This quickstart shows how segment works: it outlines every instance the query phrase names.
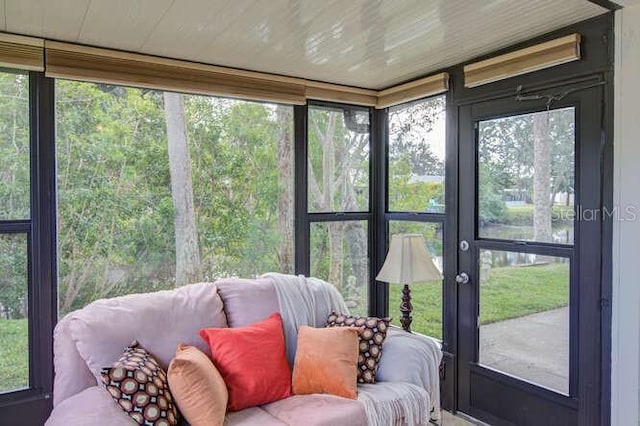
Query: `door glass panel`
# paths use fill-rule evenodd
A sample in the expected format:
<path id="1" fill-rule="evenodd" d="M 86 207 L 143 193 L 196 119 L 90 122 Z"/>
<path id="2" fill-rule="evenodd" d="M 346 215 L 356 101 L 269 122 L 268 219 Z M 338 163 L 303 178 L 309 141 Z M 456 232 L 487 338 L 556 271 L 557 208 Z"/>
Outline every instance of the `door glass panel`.
<path id="1" fill-rule="evenodd" d="M 478 228 L 480 237 L 513 240 L 524 240 L 565 244 L 573 244 L 575 145 L 575 110 L 568 108 L 488 120 L 479 122 L 478 163 Z"/>
<path id="2" fill-rule="evenodd" d="M 366 221 L 345 221 L 343 222 L 331 222 L 311 223 L 310 232 L 310 248 L 311 276 L 320 278 L 336 286 L 344 298 L 351 313 L 358 315 L 366 315 L 368 310 L 368 288 L 369 278 L 368 245 L 367 238 L 368 230 Z"/>
<path id="3" fill-rule="evenodd" d="M 30 218 L 30 154 L 29 145 L 30 141 L 29 122 L 29 84 L 27 75 L 0 72 L 0 220 L 17 220 Z"/>
<path id="4" fill-rule="evenodd" d="M 443 312 L 442 301 L 442 280 L 433 282 L 419 283 L 410 285 L 413 310 L 411 314 L 413 318 L 411 325 L 412 331 L 430 336 L 435 338 L 442 339 L 442 316 Z M 427 251 L 432 257 L 436 266 L 442 271 L 443 265 L 443 240 L 442 223 L 433 223 L 402 221 L 389 221 L 389 235 L 402 234 L 421 234 L 425 237 Z M 400 321 L 400 304 L 403 285 L 399 284 L 389 284 L 389 304 L 388 311 L 394 325 L 401 327 Z"/>
<path id="5" fill-rule="evenodd" d="M 438 96 L 389 109 L 389 180 L 388 184 L 389 192 L 389 211 L 398 211 L 444 213 L 444 175 L 446 114 L 445 113 L 445 96 Z"/>
<path id="6" fill-rule="evenodd" d="M 566 394 L 569 388 L 569 298 L 570 264 L 567 258 L 513 252 L 481 249 L 479 253 L 480 310 L 479 341 L 479 362 L 483 365 Z"/>
<path id="7" fill-rule="evenodd" d="M 328 108 L 311 106 L 309 110 L 308 121 L 308 212 L 348 212 L 369 210 L 369 141 L 370 137 L 369 114 L 368 109 L 348 108 Z"/>
<path id="8" fill-rule="evenodd" d="M 29 387 L 28 314 L 28 289 L 27 291 L 28 271 L 27 234 L 5 234 L 0 236 L 0 393 L 22 389 Z"/>

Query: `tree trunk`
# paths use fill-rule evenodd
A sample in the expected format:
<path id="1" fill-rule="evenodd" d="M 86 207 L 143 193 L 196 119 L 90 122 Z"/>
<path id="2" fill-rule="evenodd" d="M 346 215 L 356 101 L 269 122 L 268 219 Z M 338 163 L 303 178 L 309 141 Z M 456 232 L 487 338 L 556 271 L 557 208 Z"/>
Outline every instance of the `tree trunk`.
<path id="1" fill-rule="evenodd" d="M 335 143 L 334 139 L 336 119 L 336 112 L 331 112 L 328 119 L 327 129 L 322 141 L 323 155 L 322 159 L 323 161 L 322 177 L 323 181 L 323 198 L 322 203 L 323 211 L 334 211 L 333 200 L 335 195 L 334 191 L 335 191 L 333 183 L 335 174 Z"/>
<path id="2" fill-rule="evenodd" d="M 185 121 L 183 98 L 181 94 L 164 92 L 164 105 L 167 133 L 169 161 L 173 203 L 175 210 L 174 224 L 176 257 L 175 286 L 179 286 L 199 281 L 201 277 L 201 268 L 195 215 L 191 165 L 189 150 L 189 144 Z"/>
<path id="3" fill-rule="evenodd" d="M 278 166 L 278 229 L 280 238 L 278 252 L 279 270 L 283 273 L 294 273 L 294 218 L 293 220 L 294 209 L 293 164 L 293 157 L 291 128 L 293 108 L 278 105 L 276 108 L 276 116 L 279 129 L 278 134 L 277 148 Z"/>
<path id="4" fill-rule="evenodd" d="M 350 262 L 351 264 L 353 273 L 356 279 L 356 285 L 359 289 L 364 288 L 368 285 L 367 242 L 367 238 L 366 229 L 358 222 L 351 222 L 346 225 L 345 234 L 348 246 Z"/>
<path id="5" fill-rule="evenodd" d="M 533 191 L 534 213 L 533 217 L 534 235 L 534 240 L 539 241 L 548 242 L 552 241 L 551 214 L 551 148 L 549 126 L 549 116 L 546 112 L 533 115 L 534 160 L 534 180 Z"/>
<path id="6" fill-rule="evenodd" d="M 342 291 L 343 283 L 343 279 L 342 274 L 344 258 L 345 253 L 343 249 L 343 236 L 344 222 L 329 222 L 327 224 L 329 232 L 329 276 L 327 281 L 335 286 L 340 291 Z"/>

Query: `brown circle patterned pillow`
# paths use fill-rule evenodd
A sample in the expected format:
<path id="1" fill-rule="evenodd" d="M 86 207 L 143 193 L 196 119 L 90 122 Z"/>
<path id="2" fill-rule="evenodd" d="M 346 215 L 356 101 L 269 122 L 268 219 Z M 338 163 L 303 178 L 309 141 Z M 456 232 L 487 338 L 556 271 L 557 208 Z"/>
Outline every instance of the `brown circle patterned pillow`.
<path id="1" fill-rule="evenodd" d="M 119 360 L 110 368 L 104 368 L 101 372 L 102 380 L 107 390 L 119 406 L 138 424 L 148 426 L 173 426 L 178 424 L 178 412 L 169 389 L 166 374 L 155 358 L 134 340 L 125 350 Z"/>
<path id="2" fill-rule="evenodd" d="M 386 337 L 388 327 L 391 320 L 390 318 L 364 317 L 356 317 L 332 312 L 327 319 L 327 327 L 359 327 L 359 339 L 358 378 L 358 383 L 374 383 L 379 361 L 382 353 L 382 345 Z"/>

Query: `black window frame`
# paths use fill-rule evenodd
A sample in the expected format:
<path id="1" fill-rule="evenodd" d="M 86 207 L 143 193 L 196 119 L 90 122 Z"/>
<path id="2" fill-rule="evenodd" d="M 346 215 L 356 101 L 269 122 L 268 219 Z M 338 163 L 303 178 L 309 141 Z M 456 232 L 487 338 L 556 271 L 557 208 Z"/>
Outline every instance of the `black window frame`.
<path id="1" fill-rule="evenodd" d="M 55 126 L 54 121 L 54 80 L 46 77 L 42 72 L 29 71 L 28 74 L 29 82 L 30 196 L 30 216 L 29 220 L 3 221 L 0 225 L 0 233 L 26 233 L 28 241 L 28 319 L 29 341 L 29 388 L 0 394 L 0 412 L 3 418 L 8 418 L 17 424 L 42 424 L 49 415 L 52 405 L 53 379 L 53 331 L 57 318 L 56 257 L 56 214 L 55 203 L 56 197 L 54 143 Z"/>
<path id="2" fill-rule="evenodd" d="M 375 275 L 377 270 L 373 248 L 373 241 L 376 236 L 375 203 L 378 197 L 375 187 L 377 169 L 374 165 L 377 159 L 378 123 L 379 117 L 374 108 L 334 102 L 310 100 L 304 105 L 298 105 L 294 107 L 294 136 L 295 140 L 294 151 L 295 187 L 295 245 L 296 249 L 295 268 L 296 274 L 309 276 L 311 272 L 310 255 L 310 232 L 312 223 L 363 221 L 367 222 L 367 253 L 369 268 L 368 304 L 367 311 L 369 315 L 375 315 L 378 310 L 376 303 L 379 290 L 372 279 Z M 310 107 L 315 107 L 329 109 L 355 109 L 369 112 L 369 176 L 368 211 L 341 212 L 337 211 L 329 212 L 310 212 L 308 200 L 308 128 L 308 116 Z"/>
<path id="3" fill-rule="evenodd" d="M 386 117 L 385 124 L 387 128 L 384 137 L 380 142 L 384 145 L 384 168 L 382 175 L 384 182 L 384 203 L 379 206 L 383 212 L 384 230 L 384 243 L 376 242 L 385 249 L 378 270 L 382 267 L 386 254 L 386 249 L 390 242 L 390 221 L 440 224 L 442 231 L 443 257 L 443 277 L 450 276 L 450 264 L 455 262 L 455 251 L 452 256 L 450 248 L 452 244 L 451 236 L 455 238 L 455 233 L 451 232 L 451 220 L 454 215 L 455 187 L 450 184 L 451 177 L 456 175 L 457 170 L 450 160 L 452 153 L 449 137 L 449 106 L 451 91 L 445 93 L 421 98 L 384 109 Z M 389 132 L 388 127 L 389 115 L 393 109 L 399 109 L 407 106 L 424 102 L 437 97 L 444 97 L 445 131 L 444 185 L 445 208 L 443 212 L 409 211 L 389 210 Z M 443 278 L 441 286 L 443 298 L 442 307 L 442 341 L 443 349 L 448 347 L 451 340 L 449 327 L 447 321 L 445 297 L 451 297 L 446 291 L 447 287 Z M 389 304 L 395 301 L 390 299 L 388 283 L 382 283 L 385 294 L 386 303 L 380 316 L 396 316 L 389 312 Z"/>

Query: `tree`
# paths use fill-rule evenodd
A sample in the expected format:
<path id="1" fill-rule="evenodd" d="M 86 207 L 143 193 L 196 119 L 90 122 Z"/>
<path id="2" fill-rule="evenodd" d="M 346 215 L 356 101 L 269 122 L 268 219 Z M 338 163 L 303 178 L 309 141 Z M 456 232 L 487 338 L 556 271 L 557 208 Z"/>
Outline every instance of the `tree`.
<path id="1" fill-rule="evenodd" d="M 367 208 L 368 192 L 361 189 L 368 188 L 369 135 L 368 118 L 359 121 L 358 111 L 345 111 L 314 108 L 309 111 L 309 152 L 308 165 L 309 205 L 311 211 L 328 212 L 356 211 Z M 317 248 L 319 263 L 328 258 L 324 277 L 347 296 L 345 269 L 356 278 L 356 288 L 366 286 L 368 281 L 367 269 L 360 260 L 366 248 L 366 231 L 359 222 L 336 222 L 327 222 L 321 229 L 327 232 L 329 238 L 320 238 L 315 241 L 323 246 Z M 347 128 L 347 118 L 354 129 Z"/>
<path id="2" fill-rule="evenodd" d="M 278 126 L 277 154 L 278 166 L 278 230 L 280 235 L 280 239 L 278 247 L 278 260 L 280 273 L 294 273 L 294 224 L 292 212 L 294 212 L 294 196 L 293 173 L 294 160 L 293 155 L 292 132 L 291 124 L 293 120 L 293 112 L 292 108 L 279 105 L 276 108 L 276 118 Z"/>
<path id="3" fill-rule="evenodd" d="M 439 96 L 400 108 L 392 109 L 389 114 L 389 157 L 390 165 L 400 160 L 409 165 L 412 174 L 418 176 L 423 175 L 444 176 L 444 163 L 433 152 L 428 140 L 429 135 L 434 129 L 439 121 L 444 119 L 445 107 L 445 96 Z"/>
<path id="4" fill-rule="evenodd" d="M 28 76 L 24 74 L 0 73 L 0 220 L 13 220 L 28 219 L 30 215 L 30 207 L 29 128 L 29 115 Z M 24 317 L 27 312 L 27 241 L 26 234 L 0 234 L 0 320 L 6 318 L 11 319 Z"/>
<path id="5" fill-rule="evenodd" d="M 444 205 L 444 163 L 443 158 L 445 141 L 436 130 L 443 131 L 445 107 L 445 99 L 441 96 L 392 109 L 389 114 L 389 209 L 396 211 L 440 211 Z M 434 148 L 442 151 L 439 156 L 434 152 Z"/>
<path id="6" fill-rule="evenodd" d="M 533 114 L 533 136 L 534 158 L 533 165 L 534 171 L 533 194 L 534 211 L 533 216 L 533 226 L 534 232 L 533 239 L 536 241 L 552 241 L 551 216 L 551 146 L 549 127 L 549 115 L 546 113 Z"/>
<path id="7" fill-rule="evenodd" d="M 554 200 L 557 193 L 564 193 L 565 205 L 570 205 L 571 197 L 575 190 L 574 176 L 575 172 L 575 113 L 573 108 L 564 109 L 549 112 L 549 122 L 550 136 L 552 147 L 551 172 L 552 186 L 551 196 Z"/>
<path id="8" fill-rule="evenodd" d="M 172 195 L 175 212 L 174 224 L 176 256 L 175 283 L 178 286 L 199 281 L 201 277 L 200 257 L 193 196 L 191 164 L 188 138 L 186 128 L 183 99 L 181 94 L 164 92 L 164 106 L 166 123 Z"/>

